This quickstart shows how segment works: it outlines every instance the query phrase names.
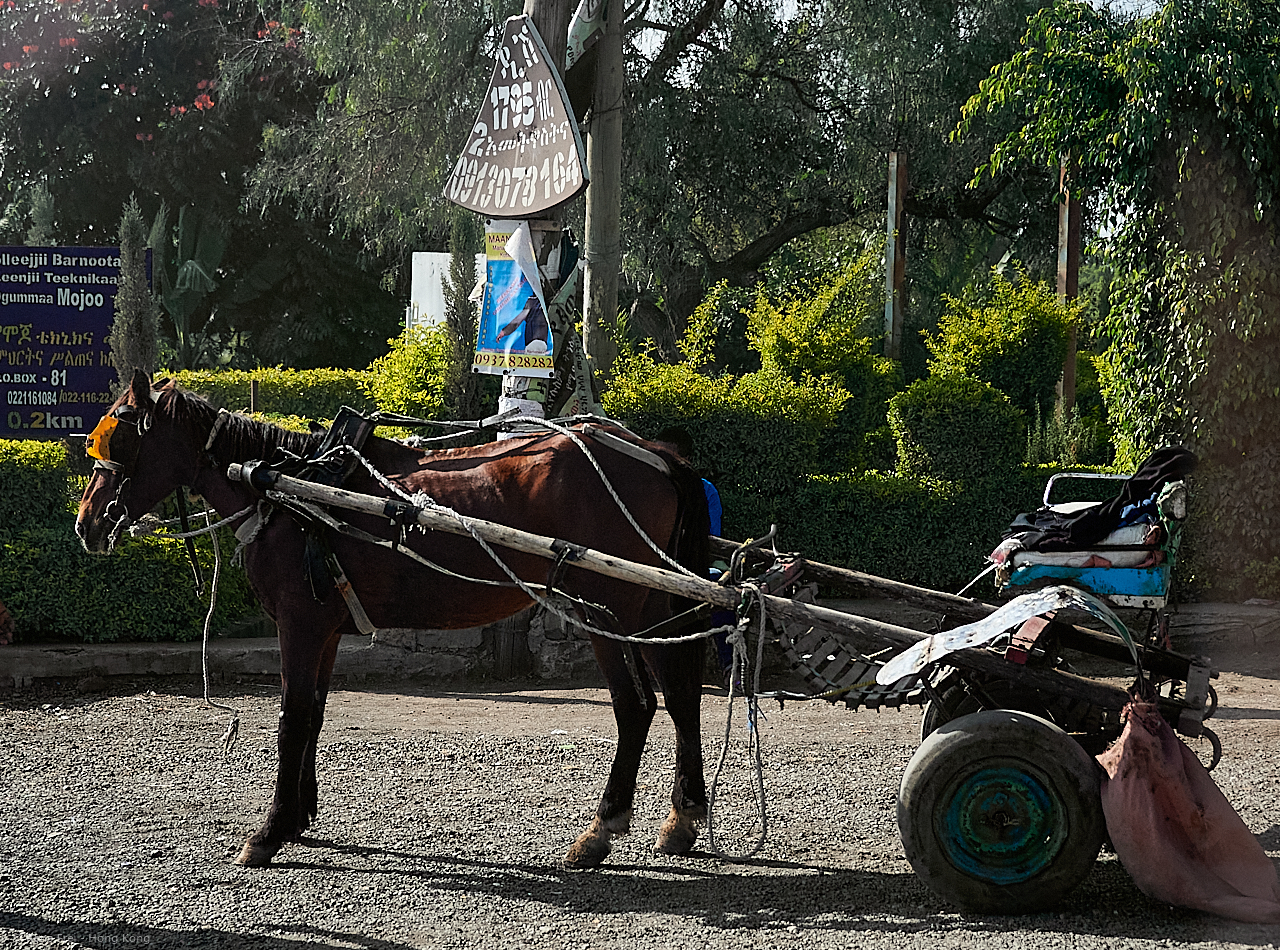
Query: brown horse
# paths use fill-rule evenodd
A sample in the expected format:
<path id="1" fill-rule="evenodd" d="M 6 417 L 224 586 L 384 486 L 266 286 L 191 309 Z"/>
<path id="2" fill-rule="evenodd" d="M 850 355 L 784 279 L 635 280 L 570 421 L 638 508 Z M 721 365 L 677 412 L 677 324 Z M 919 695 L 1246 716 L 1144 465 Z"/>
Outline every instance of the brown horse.
<path id="1" fill-rule="evenodd" d="M 249 488 L 226 477 L 229 463 L 271 458 L 279 449 L 305 457 L 321 440 L 227 413 L 164 380 L 156 385 L 139 372 L 86 446 L 100 459 L 80 505 L 76 531 L 89 552 L 108 553 L 125 526 L 186 484 L 227 517 L 257 503 Z M 362 451 L 372 465 L 408 494 L 420 492 L 467 515 L 581 545 L 652 566 L 660 561 L 627 520 L 580 448 L 561 434 L 515 438 L 468 448 L 425 452 L 375 436 Z M 246 841 L 236 863 L 265 866 L 286 842 L 298 840 L 317 814 L 316 747 L 339 638 L 356 630 L 342 595 L 307 578 L 307 531 L 286 511 L 274 510 L 260 523 L 244 551 L 244 565 L 255 593 L 278 627 L 282 669 L 276 793 L 264 825 Z M 678 855 L 692 848 L 706 804 L 699 722 L 703 641 L 635 647 L 592 634 L 594 652 L 610 689 L 618 733 L 617 753 L 593 822 L 567 852 L 568 866 L 593 867 L 609 853 L 609 838 L 628 832 L 638 766 L 657 702 L 651 681 L 660 686 L 676 730 L 676 768 L 671 812 L 658 834 L 657 850 Z M 427 568 L 384 548 L 329 530 L 325 540 L 376 627 L 467 628 L 507 618 L 531 603 L 518 587 L 482 585 Z M 663 444 L 645 443 L 615 428 L 609 436 L 640 445 L 665 463 L 666 472 L 585 432 L 581 437 L 640 526 L 664 551 L 704 578 L 708 559 L 708 514 L 700 479 Z M 568 566 L 555 588 L 605 610 L 590 608 L 592 621 L 634 635 L 686 608 L 670 596 Z M 442 533 L 409 530 L 405 544 L 463 577 L 509 581 L 475 540 Z M 509 567 L 528 583 L 546 583 L 551 561 L 497 549 Z M 393 538 L 399 533 L 384 520 L 338 511 L 345 521 L 367 532 Z M 360 466 L 343 487 L 371 496 L 390 493 Z"/>

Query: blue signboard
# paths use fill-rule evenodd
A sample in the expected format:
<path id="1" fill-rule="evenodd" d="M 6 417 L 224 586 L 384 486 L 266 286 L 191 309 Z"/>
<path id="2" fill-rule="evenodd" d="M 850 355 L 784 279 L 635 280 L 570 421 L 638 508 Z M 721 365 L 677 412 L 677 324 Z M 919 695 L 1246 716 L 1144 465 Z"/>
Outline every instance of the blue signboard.
<path id="1" fill-rule="evenodd" d="M 0 438 L 49 439 L 88 433 L 112 402 L 109 391 L 116 378 L 107 337 L 112 325 L 120 262 L 119 248 L 63 247 L 58 248 L 0 247 Z"/>

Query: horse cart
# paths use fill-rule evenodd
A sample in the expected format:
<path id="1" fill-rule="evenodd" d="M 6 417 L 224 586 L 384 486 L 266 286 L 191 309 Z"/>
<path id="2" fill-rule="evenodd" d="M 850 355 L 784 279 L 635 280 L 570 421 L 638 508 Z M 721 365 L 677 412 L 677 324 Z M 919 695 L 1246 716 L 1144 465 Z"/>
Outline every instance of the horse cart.
<path id="1" fill-rule="evenodd" d="M 565 855 L 568 867 L 593 868 L 610 852 L 609 839 L 628 832 L 637 772 L 660 686 L 677 735 L 672 807 L 654 846 L 671 855 L 690 851 L 709 806 L 701 749 L 699 645 L 713 607 L 737 612 L 730 637 L 739 656 L 754 623 L 757 657 L 773 635 L 809 687 L 805 692 L 760 689 L 758 661 L 747 701 L 818 699 L 875 709 L 923 705 L 922 742 L 905 772 L 897 801 L 905 855 L 930 887 L 964 909 L 1024 913 L 1055 903 L 1088 873 L 1106 834 L 1095 755 L 1120 733 L 1122 710 L 1138 695 L 1184 736 L 1214 739 L 1202 723 L 1215 708 L 1207 662 L 1169 651 L 1161 613 L 1185 502 L 1161 468 L 1159 492 L 1135 476 L 1127 481 L 1154 520 L 1138 543 L 1097 533 L 1112 501 L 1058 523 L 1056 512 L 995 553 L 1007 603 L 989 604 L 708 536 L 703 484 L 677 453 L 601 419 L 538 423 L 552 432 L 438 452 L 371 436 L 377 420 L 354 416 L 323 435 L 292 433 L 213 406 L 199 397 L 139 372 L 85 443 L 95 463 L 75 529 L 88 551 L 109 554 L 128 527 L 185 484 L 214 508 L 237 533 L 247 578 L 279 631 L 282 691 L 275 795 L 261 827 L 247 839 L 235 863 L 260 868 L 304 833 L 317 813 L 316 751 L 335 654 L 343 633 L 399 626 L 473 627 L 510 617 L 533 600 L 587 628 L 610 691 L 620 741 L 595 817 Z M 818 604 L 818 586 L 927 606 L 939 619 L 927 633 Z M 1046 566 L 1041 540 L 1082 534 L 1095 548 Z M 1135 639 L 1110 604 L 1156 611 L 1148 631 Z M 721 583 L 707 579 L 708 544 L 732 563 Z M 548 591 L 574 604 L 572 618 L 550 602 Z M 679 599 L 699 605 L 680 614 Z"/>
<path id="2" fill-rule="evenodd" d="M 230 465 L 227 476 L 269 496 L 290 498 L 480 540 L 699 602 L 703 624 L 712 607 L 738 611 L 739 626 L 776 639 L 808 691 L 747 689 L 751 701 L 822 699 L 860 710 L 923 706 L 921 744 L 905 770 L 898 798 L 898 822 L 907 860 L 933 890 L 965 910 L 1024 914 L 1054 904 L 1089 873 L 1107 833 L 1100 800 L 1100 769 L 1094 757 L 1122 732 L 1122 710 L 1138 693 L 1156 702 L 1163 717 L 1182 735 L 1210 740 L 1215 765 L 1221 747 L 1203 723 L 1215 706 L 1207 660 L 1179 655 L 1168 648 L 1163 618 L 1169 570 L 1185 508 L 1175 491 L 1162 499 L 1157 516 L 1163 530 L 1148 535 L 1160 552 L 1153 582 L 1150 566 L 1110 568 L 1130 575 L 1105 573 L 1107 544 L 1074 567 L 1010 558 L 997 579 L 1008 600 L 999 606 L 766 550 L 770 537 L 744 545 L 711 537 L 712 552 L 732 563 L 721 582 L 638 563 L 563 541 L 387 497 L 362 494 L 290 476 L 261 462 Z M 818 590 L 898 600 L 934 612 L 935 630 L 920 631 L 820 605 Z M 1136 638 L 1112 607 L 1156 610 L 1158 619 Z"/>

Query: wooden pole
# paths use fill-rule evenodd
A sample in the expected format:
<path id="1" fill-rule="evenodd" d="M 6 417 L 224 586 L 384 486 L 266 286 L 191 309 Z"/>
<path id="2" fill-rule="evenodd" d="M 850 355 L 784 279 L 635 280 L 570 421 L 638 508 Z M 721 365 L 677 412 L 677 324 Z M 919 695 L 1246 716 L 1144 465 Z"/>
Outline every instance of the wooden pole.
<path id="1" fill-rule="evenodd" d="M 588 358 L 596 374 L 608 378 L 617 355 L 615 338 L 618 307 L 618 282 L 621 265 L 620 228 L 622 162 L 622 112 L 624 88 L 622 20 L 625 10 L 620 0 L 612 0 L 607 4 L 604 30 L 599 40 L 596 78 L 587 141 L 587 160 L 590 179 L 586 197 L 586 263 L 584 297 L 583 343 Z"/>
<path id="2" fill-rule="evenodd" d="M 886 284 L 884 346 L 884 355 L 892 359 L 901 359 L 901 345 L 904 313 L 906 222 L 904 203 L 907 188 L 907 162 L 905 153 L 892 150 L 889 154 L 888 208 L 886 252 Z"/>
<path id="3" fill-rule="evenodd" d="M 1060 167 L 1060 187 L 1061 199 L 1059 205 L 1057 277 L 1057 294 L 1060 305 L 1075 300 L 1078 295 L 1081 231 L 1081 206 L 1076 190 L 1071 183 L 1068 162 L 1064 160 Z M 1076 355 L 1077 347 L 1076 330 L 1073 325 L 1068 334 L 1068 344 L 1059 389 L 1059 402 L 1064 420 L 1068 418 L 1074 405 L 1076 385 Z"/>
<path id="4" fill-rule="evenodd" d="M 736 608 L 741 598 L 738 591 L 703 578 L 632 562 L 588 548 L 575 548 L 571 565 L 630 583 L 726 608 Z M 996 674 L 1021 685 L 1074 695 L 1107 709 L 1121 709 L 1130 699 L 1125 690 L 1069 674 L 1009 663 L 997 654 L 969 648 L 954 654 L 955 664 Z M 793 623 L 829 628 L 848 635 L 861 643 L 905 649 L 927 636 L 922 632 L 768 594 L 763 597 L 769 616 Z M 466 518 L 467 527 L 454 515 L 428 508 L 411 509 L 415 523 L 429 529 L 469 537 L 472 531 L 490 543 L 550 560 L 557 558 L 562 541 L 478 519 Z M 388 507 L 401 503 L 393 499 L 365 495 L 300 480 L 268 470 L 254 473 L 254 486 L 382 518 L 388 517 Z M 226 476 L 235 483 L 245 480 L 241 463 L 229 465 Z M 260 475 L 267 485 L 258 484 Z"/>

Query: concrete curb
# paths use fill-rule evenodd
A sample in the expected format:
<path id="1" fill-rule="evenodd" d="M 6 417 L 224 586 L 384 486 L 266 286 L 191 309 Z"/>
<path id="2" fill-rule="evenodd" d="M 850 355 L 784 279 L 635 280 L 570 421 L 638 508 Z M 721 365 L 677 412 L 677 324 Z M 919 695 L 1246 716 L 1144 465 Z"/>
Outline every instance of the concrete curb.
<path id="1" fill-rule="evenodd" d="M 88 677 L 141 676 L 202 676 L 202 644 L 198 643 L 122 643 L 69 645 L 22 645 L 0 648 L 0 685 L 7 674 L 15 687 L 30 686 L 35 679 L 82 679 Z M 344 636 L 335 665 L 335 676 L 358 679 L 379 677 L 400 678 L 440 674 L 438 658 L 426 653 L 415 653 L 398 646 L 373 644 L 368 637 Z M 280 671 L 280 651 L 276 638 L 253 639 L 210 642 L 208 667 L 215 678 L 274 676 Z"/>
<path id="2" fill-rule="evenodd" d="M 373 638 L 346 636 L 340 645 L 334 673 L 341 681 L 454 679 L 468 675 L 495 675 L 495 656 L 514 651 L 527 656 L 527 663 L 511 671 L 549 682 L 599 683 L 588 641 L 536 618 L 522 628 L 508 621 L 490 627 L 459 631 L 381 630 Z M 0 646 L 0 686 L 27 687 L 37 679 L 81 680 L 92 677 L 133 676 L 202 676 L 202 647 L 197 643 L 127 643 Z M 1183 604 L 1171 617 L 1171 634 L 1175 651 L 1214 659 L 1242 658 L 1255 667 L 1280 664 L 1280 604 Z M 276 638 L 214 640 L 209 646 L 209 668 L 213 678 L 278 676 L 281 656 Z M 838 608 L 922 630 L 919 611 L 896 614 L 892 601 L 859 602 L 843 600 Z"/>

